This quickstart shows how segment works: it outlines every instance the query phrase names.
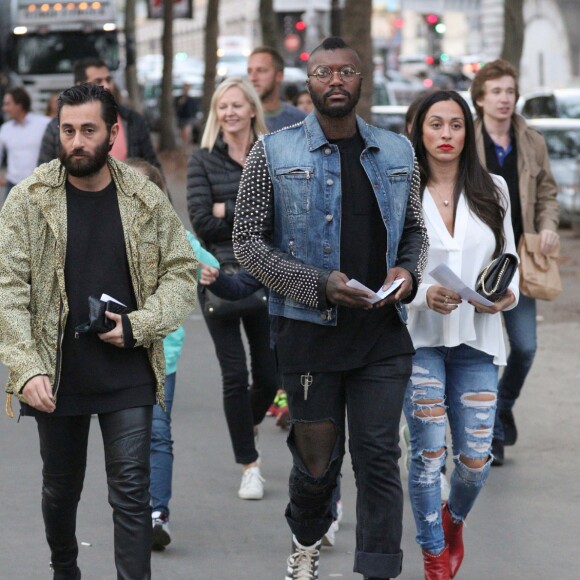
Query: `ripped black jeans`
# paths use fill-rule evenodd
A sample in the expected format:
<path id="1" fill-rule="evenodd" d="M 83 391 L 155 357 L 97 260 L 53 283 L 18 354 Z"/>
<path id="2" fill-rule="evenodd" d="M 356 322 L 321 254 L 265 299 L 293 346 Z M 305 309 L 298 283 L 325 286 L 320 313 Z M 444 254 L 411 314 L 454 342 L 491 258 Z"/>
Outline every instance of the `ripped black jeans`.
<path id="1" fill-rule="evenodd" d="M 402 563 L 401 541 L 402 531 L 403 497 L 398 462 L 400 455 L 398 430 L 406 387 L 411 373 L 412 355 L 404 355 L 390 358 L 359 369 L 333 373 L 284 373 L 284 386 L 287 392 L 292 425 L 287 442 L 293 456 L 293 466 L 290 477 L 290 501 L 286 510 L 286 518 L 294 535 L 303 545 L 310 545 L 322 538 L 332 522 L 332 493 L 341 469 L 345 448 L 345 412 L 348 418 L 350 454 L 357 487 L 355 572 L 374 578 L 393 578 L 400 574 Z"/>

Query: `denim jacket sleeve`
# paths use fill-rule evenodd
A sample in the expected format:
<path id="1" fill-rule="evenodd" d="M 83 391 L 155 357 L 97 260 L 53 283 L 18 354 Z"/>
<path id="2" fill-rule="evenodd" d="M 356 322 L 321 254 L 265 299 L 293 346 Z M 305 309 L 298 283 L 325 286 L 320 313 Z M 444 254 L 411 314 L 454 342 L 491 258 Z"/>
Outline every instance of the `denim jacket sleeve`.
<path id="1" fill-rule="evenodd" d="M 321 301 L 324 296 L 321 286 L 326 280 L 329 274 L 326 270 L 305 264 L 277 248 L 273 243 L 273 187 L 267 164 L 262 141 L 258 141 L 251 150 L 241 180 L 236 206 L 233 236 L 233 243 L 235 255 L 240 264 L 266 286 L 285 296 L 310 307 L 322 309 L 324 305 Z"/>

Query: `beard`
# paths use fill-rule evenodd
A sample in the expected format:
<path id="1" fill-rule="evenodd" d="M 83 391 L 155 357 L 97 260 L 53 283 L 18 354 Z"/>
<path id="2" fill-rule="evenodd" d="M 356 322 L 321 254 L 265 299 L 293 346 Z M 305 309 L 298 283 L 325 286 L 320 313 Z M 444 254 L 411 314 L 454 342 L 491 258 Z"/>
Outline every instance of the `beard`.
<path id="1" fill-rule="evenodd" d="M 108 154 L 110 149 L 109 140 L 109 134 L 96 148 L 93 154 L 81 149 L 74 149 L 69 155 L 60 145 L 59 159 L 71 176 L 81 178 L 91 176 L 99 172 L 104 167 L 107 162 Z M 83 155 L 83 158 L 73 159 L 73 155 Z"/>
<path id="2" fill-rule="evenodd" d="M 263 93 L 259 95 L 262 102 L 269 99 L 275 92 L 276 91 L 276 87 L 275 83 L 274 83 L 269 86 L 265 88 L 264 87 Z"/>
<path id="3" fill-rule="evenodd" d="M 316 110 L 323 115 L 332 118 L 341 118 L 345 117 L 351 113 L 359 102 L 362 86 L 360 82 L 358 87 L 354 93 L 338 89 L 333 89 L 324 94 L 320 95 L 314 91 L 310 91 L 310 95 L 314 106 Z M 331 107 L 326 104 L 326 98 L 330 95 L 338 93 L 349 97 L 349 100 L 340 107 Z"/>

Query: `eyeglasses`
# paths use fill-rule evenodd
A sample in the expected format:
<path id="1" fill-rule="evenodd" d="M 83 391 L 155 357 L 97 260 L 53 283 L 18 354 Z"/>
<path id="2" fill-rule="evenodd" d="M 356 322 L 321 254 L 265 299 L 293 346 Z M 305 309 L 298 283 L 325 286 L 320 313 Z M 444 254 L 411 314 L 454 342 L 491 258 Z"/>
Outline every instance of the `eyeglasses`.
<path id="1" fill-rule="evenodd" d="M 335 74 L 339 75 L 341 80 L 345 83 L 351 83 L 356 77 L 361 75 L 361 73 L 356 71 L 352 66 L 345 66 L 337 71 L 333 71 L 329 66 L 320 66 L 315 69 L 314 73 L 308 74 L 308 77 L 315 76 L 322 84 L 328 84 Z"/>

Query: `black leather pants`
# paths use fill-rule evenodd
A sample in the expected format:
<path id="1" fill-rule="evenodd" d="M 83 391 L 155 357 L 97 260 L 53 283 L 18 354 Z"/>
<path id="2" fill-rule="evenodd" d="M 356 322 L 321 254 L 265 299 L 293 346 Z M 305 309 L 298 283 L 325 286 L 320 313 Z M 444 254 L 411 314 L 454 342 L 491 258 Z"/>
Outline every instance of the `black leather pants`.
<path id="1" fill-rule="evenodd" d="M 150 580 L 151 535 L 152 529 L 150 516 L 149 493 L 150 469 L 149 462 L 151 434 L 152 406 L 127 409 L 98 416 L 103 438 L 110 504 L 113 509 L 115 560 L 118 580 Z M 82 490 L 85 473 L 90 416 L 59 417 L 44 415 L 37 418 L 43 469 L 42 507 L 47 540 L 50 548 L 55 580 L 79 580 L 81 576 L 77 566 L 78 546 L 76 536 L 76 513 Z"/>

